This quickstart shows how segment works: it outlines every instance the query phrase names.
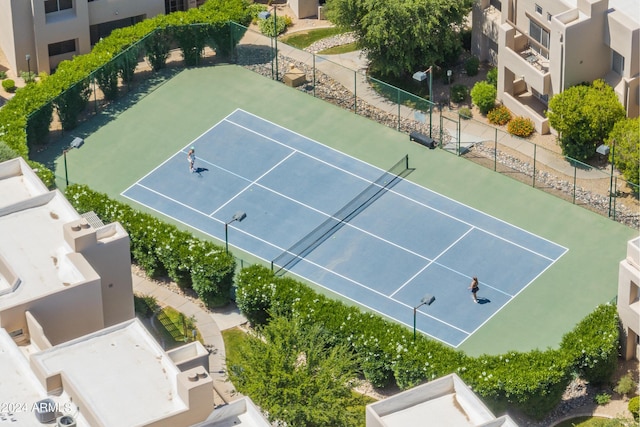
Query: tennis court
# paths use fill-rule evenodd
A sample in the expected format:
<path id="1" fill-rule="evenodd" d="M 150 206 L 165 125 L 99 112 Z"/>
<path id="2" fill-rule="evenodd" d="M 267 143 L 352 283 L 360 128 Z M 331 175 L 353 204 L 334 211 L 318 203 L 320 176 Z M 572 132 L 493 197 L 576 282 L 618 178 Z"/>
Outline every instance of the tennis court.
<path id="1" fill-rule="evenodd" d="M 416 312 L 416 330 L 456 348 L 561 257 L 568 249 L 401 178 L 412 172 L 408 157 L 392 160 L 385 171 L 335 150 L 243 110 L 236 110 L 126 189 L 123 196 L 273 264 L 276 270 L 288 271 L 370 309 L 411 327 L 415 308 L 427 293 L 436 297 L 433 304 L 420 306 Z M 474 304 L 468 288 L 472 276 L 478 276 L 480 283 L 479 304 Z M 187 152 L 193 145 L 196 153 L 196 173 L 189 173 Z M 243 221 L 235 220 L 240 212 L 247 214 Z"/>

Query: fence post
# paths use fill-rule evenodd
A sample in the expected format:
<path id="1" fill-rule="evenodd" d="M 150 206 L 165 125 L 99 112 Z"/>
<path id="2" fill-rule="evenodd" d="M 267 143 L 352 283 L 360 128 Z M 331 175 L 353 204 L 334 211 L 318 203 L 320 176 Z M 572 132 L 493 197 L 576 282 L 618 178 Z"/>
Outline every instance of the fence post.
<path id="1" fill-rule="evenodd" d="M 536 158 L 537 148 L 537 144 L 534 143 L 534 147 L 533 166 L 533 176 L 532 187 L 535 188 L 536 170 Z"/>
<path id="2" fill-rule="evenodd" d="M 573 204 L 575 204 L 576 200 L 576 186 L 577 170 L 577 166 L 574 166 L 573 192 Z"/>
<path id="3" fill-rule="evenodd" d="M 497 143 L 498 129 L 496 128 L 494 128 L 495 133 L 494 138 L 494 173 L 497 169 Z"/>
<path id="4" fill-rule="evenodd" d="M 313 75 L 313 96 L 315 99 L 316 95 L 316 55 L 314 52 L 312 55 L 313 61 L 313 65 L 312 69 Z"/>
<path id="5" fill-rule="evenodd" d="M 357 92 L 356 94 L 357 88 L 357 74 L 354 70 L 354 113 L 357 114 Z"/>
<path id="6" fill-rule="evenodd" d="M 399 133 L 401 125 L 400 120 L 401 116 L 400 105 L 401 105 L 400 98 L 400 90 L 397 90 L 397 95 L 398 93 L 397 100 L 398 108 L 397 112 L 398 116 L 397 126 L 397 130 Z"/>

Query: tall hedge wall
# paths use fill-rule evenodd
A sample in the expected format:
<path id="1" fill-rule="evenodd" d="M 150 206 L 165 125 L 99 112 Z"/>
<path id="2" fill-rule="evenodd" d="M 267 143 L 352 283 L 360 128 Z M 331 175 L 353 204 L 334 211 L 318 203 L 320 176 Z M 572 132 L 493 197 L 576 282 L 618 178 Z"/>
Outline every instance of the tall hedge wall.
<path id="1" fill-rule="evenodd" d="M 130 81 L 139 54 L 167 59 L 158 49 L 169 49 L 170 43 L 175 42 L 182 51 L 187 65 L 196 65 L 205 45 L 212 46 L 221 57 L 229 56 L 240 35 L 232 36 L 229 21 L 248 24 L 251 20 L 247 0 L 208 0 L 203 6 L 188 11 L 156 16 L 132 26 L 115 30 L 95 45 L 91 52 L 60 63 L 55 73 L 18 90 L 0 111 L 0 141 L 27 160 L 29 152 L 28 144 L 41 144 L 46 141 L 55 108 L 65 130 L 71 129 L 77 125 L 79 115 L 87 105 L 89 81 L 97 81 L 107 97 L 113 97 L 113 84 L 119 76 L 125 83 Z M 29 162 L 49 188 L 54 185 L 53 173 L 40 164 Z M 159 67 L 163 64 L 154 62 Z"/>
<path id="2" fill-rule="evenodd" d="M 403 390 L 455 371 L 474 391 L 499 407 L 514 404 L 531 416 L 542 417 L 558 403 L 573 373 L 578 373 L 588 380 L 597 382 L 608 379 L 615 367 L 618 350 L 618 320 L 616 308 L 611 305 L 601 305 L 563 338 L 560 348 L 542 351 L 520 352 L 513 351 L 500 355 L 486 355 L 472 357 L 420 335 L 414 343 L 412 332 L 408 328 L 318 294 L 302 283 L 289 278 L 275 276 L 270 269 L 256 265 L 241 270 L 236 279 L 238 307 L 253 324 L 267 323 L 272 312 L 294 317 L 300 317 L 311 323 L 319 323 L 334 335 L 336 342 L 348 343 L 358 358 L 363 375 L 376 386 L 383 386 L 393 381 Z"/>
<path id="3" fill-rule="evenodd" d="M 66 197 L 78 212 L 94 211 L 104 222 L 119 222 L 130 235 L 132 259 L 142 267 L 151 276 L 166 274 L 181 286 L 193 288 L 203 302 L 210 306 L 225 305 L 230 299 L 236 262 L 231 254 L 226 253 L 225 248 L 195 237 L 190 233 L 179 229 L 173 225 L 165 223 L 151 215 L 136 210 L 125 204 L 110 199 L 107 195 L 92 191 L 87 186 L 73 185 L 66 188 Z"/>

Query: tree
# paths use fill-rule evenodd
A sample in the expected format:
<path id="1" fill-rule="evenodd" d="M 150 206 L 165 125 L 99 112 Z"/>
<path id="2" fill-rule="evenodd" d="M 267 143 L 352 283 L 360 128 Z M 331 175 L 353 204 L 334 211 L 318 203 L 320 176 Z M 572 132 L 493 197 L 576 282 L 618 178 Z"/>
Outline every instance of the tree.
<path id="1" fill-rule="evenodd" d="M 615 123 L 625 117 L 625 111 L 612 88 L 602 80 L 596 80 L 590 85 L 581 84 L 570 88 L 552 97 L 549 103 L 547 114 L 551 126 L 558 131 L 560 145 L 564 155 L 581 161 L 585 161 L 594 155 L 598 144 L 605 141 Z"/>
<path id="2" fill-rule="evenodd" d="M 636 118 L 629 118 L 616 122 L 606 142 L 610 147 L 615 143 L 615 152 L 610 150 L 610 161 L 614 161 L 614 165 L 623 175 L 627 181 L 636 185 L 640 184 L 640 173 L 639 169 L 640 159 L 640 117 Z"/>
<path id="3" fill-rule="evenodd" d="M 357 32 L 359 46 L 365 50 L 371 63 L 371 69 L 383 75 L 399 77 L 436 64 L 443 64 L 451 57 L 457 55 L 461 48 L 461 39 L 459 31 L 472 6 L 473 0 L 328 0 L 326 4 L 326 12 L 328 19 L 338 26 Z"/>
<path id="4" fill-rule="evenodd" d="M 495 87 L 491 84 L 485 81 L 475 83 L 471 91 L 472 102 L 480 109 L 481 113 L 486 115 L 488 112 L 494 108 L 497 91 Z"/>
<path id="5" fill-rule="evenodd" d="M 356 375 L 354 358 L 345 345 L 329 345 L 332 337 L 317 324 L 307 326 L 299 320 L 276 316 L 269 323 L 259 330 L 259 335 L 250 335 L 240 345 L 236 360 L 227 360 L 231 379 L 241 393 L 248 395 L 265 411 L 272 422 L 279 421 L 292 426 L 360 426 L 364 415 L 364 398 L 351 391 Z"/>

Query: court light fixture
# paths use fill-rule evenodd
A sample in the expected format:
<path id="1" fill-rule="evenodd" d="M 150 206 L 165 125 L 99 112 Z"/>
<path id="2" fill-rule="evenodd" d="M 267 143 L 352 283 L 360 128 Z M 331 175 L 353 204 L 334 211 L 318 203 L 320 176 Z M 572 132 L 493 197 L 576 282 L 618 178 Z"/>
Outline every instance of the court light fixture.
<path id="1" fill-rule="evenodd" d="M 246 213 L 241 211 L 237 211 L 233 216 L 232 219 L 227 222 L 225 222 L 225 250 L 227 254 L 228 252 L 228 225 L 236 221 L 240 222 L 246 218 Z"/>
<path id="2" fill-rule="evenodd" d="M 417 81 L 421 82 L 427 79 L 427 72 L 429 75 L 429 102 L 430 100 L 429 109 L 429 120 L 430 118 L 429 127 L 429 137 L 432 138 L 432 113 L 433 105 L 435 104 L 434 99 L 432 87 L 432 82 L 433 66 L 430 66 L 427 70 L 423 71 L 419 71 L 413 74 L 412 78 Z"/>
<path id="3" fill-rule="evenodd" d="M 415 342 L 416 336 L 416 317 L 418 308 L 419 308 L 424 305 L 430 305 L 435 301 L 435 297 L 433 295 L 429 294 L 425 294 L 421 300 L 420 299 L 420 304 L 414 307 L 413 310 L 413 339 Z"/>
<path id="4" fill-rule="evenodd" d="M 68 177 L 67 154 L 67 153 L 70 149 L 75 148 L 80 148 L 84 143 L 84 139 L 83 139 L 79 137 L 75 137 L 70 144 L 69 147 L 63 150 L 64 165 L 65 173 L 65 178 L 66 186 L 70 185 L 69 184 Z"/>

